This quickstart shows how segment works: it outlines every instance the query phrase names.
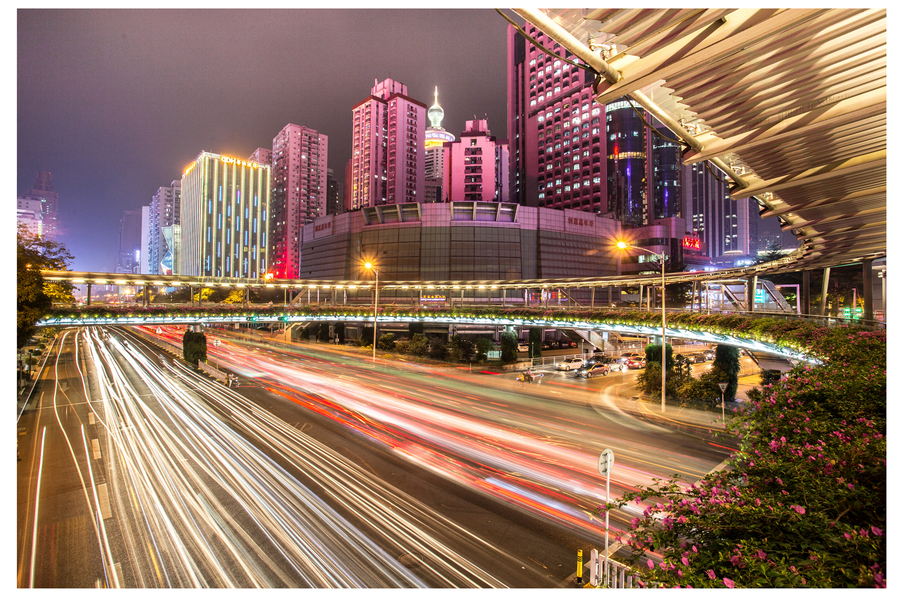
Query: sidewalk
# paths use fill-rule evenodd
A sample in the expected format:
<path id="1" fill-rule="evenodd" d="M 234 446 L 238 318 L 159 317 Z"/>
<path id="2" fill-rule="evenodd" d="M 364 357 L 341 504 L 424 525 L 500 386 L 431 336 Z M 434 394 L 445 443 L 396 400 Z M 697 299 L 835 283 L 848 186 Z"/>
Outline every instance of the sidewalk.
<path id="1" fill-rule="evenodd" d="M 668 404 L 664 413 L 659 402 L 646 400 L 639 400 L 638 405 L 639 410 L 654 417 L 682 425 L 699 428 L 716 430 L 722 428 L 722 413 L 721 409 L 709 411 Z M 725 401 L 725 417 L 727 422 L 731 417 L 732 412 L 740 407 L 742 402 L 747 400 L 747 391 L 759 385 L 759 373 L 748 376 L 740 377 L 738 381 L 738 389 L 736 394 L 735 401 Z"/>

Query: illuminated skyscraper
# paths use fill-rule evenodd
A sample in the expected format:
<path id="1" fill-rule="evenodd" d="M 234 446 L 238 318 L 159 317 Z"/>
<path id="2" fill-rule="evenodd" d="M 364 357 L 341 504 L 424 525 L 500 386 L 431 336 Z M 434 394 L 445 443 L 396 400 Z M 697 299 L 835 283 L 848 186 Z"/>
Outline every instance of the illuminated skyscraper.
<path id="1" fill-rule="evenodd" d="M 425 104 L 408 97 L 406 86 L 391 79 L 386 79 L 380 83 L 376 80 L 370 96 L 353 107 L 352 146 L 349 187 L 346 191 L 349 197 L 348 208 L 352 210 L 362 207 L 424 201 L 424 168 Z"/>
<path id="2" fill-rule="evenodd" d="M 443 179 L 444 175 L 443 165 L 444 161 L 444 143 L 453 142 L 456 137 L 440 126 L 444 116 L 443 108 L 438 104 L 438 91 L 435 87 L 435 98 L 434 105 L 429 108 L 427 113 L 430 125 L 425 132 L 425 203 L 432 203 L 444 201 Z"/>
<path id="3" fill-rule="evenodd" d="M 606 212 L 607 156 L 604 107 L 593 101 L 592 85 L 594 78 L 591 73 L 547 54 L 528 42 L 510 25 L 508 36 L 508 91 L 507 108 L 510 161 L 510 201 L 530 206 L 574 209 L 602 214 Z M 551 50 L 575 62 L 580 62 L 556 42 L 527 22 L 524 31 Z"/>
<path id="4" fill-rule="evenodd" d="M 270 225 L 271 234 L 269 271 L 277 278 L 299 278 L 300 253 L 299 229 L 305 224 L 326 213 L 328 137 L 310 128 L 294 124 L 287 124 L 273 140 L 273 148 L 271 153 L 273 184 Z"/>
<path id="5" fill-rule="evenodd" d="M 34 186 L 27 194 L 17 196 L 18 221 L 23 222 L 36 234 L 48 239 L 58 240 L 58 195 L 54 189 L 50 172 L 38 172 Z"/>
<path id="6" fill-rule="evenodd" d="M 168 268 L 161 265 L 167 256 L 173 254 L 173 248 L 169 247 L 162 230 L 167 227 L 180 224 L 181 198 L 181 180 L 175 180 L 167 187 L 160 187 L 152 198 L 150 207 L 149 242 L 149 253 L 146 259 L 148 274 L 171 274 L 171 263 Z"/>
<path id="7" fill-rule="evenodd" d="M 204 151 L 186 168 L 181 180 L 181 246 L 178 273 L 189 276 L 260 278 L 266 274 L 268 263 L 268 222 L 271 187 L 271 167 L 267 164 L 238 159 Z"/>

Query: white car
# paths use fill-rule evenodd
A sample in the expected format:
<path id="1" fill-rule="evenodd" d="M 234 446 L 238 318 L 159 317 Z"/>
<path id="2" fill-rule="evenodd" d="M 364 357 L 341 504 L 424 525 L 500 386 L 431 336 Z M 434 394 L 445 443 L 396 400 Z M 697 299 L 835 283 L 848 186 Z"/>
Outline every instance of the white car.
<path id="1" fill-rule="evenodd" d="M 556 369 L 560 371 L 567 371 L 576 370 L 584 366 L 584 359 L 576 357 L 571 357 L 566 359 L 558 364 Z"/>

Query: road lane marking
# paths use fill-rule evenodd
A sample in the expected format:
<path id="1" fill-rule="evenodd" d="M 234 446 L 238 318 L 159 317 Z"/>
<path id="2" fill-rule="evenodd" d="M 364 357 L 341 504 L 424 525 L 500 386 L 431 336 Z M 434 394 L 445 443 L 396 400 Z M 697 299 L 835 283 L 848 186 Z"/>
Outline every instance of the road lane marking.
<path id="1" fill-rule="evenodd" d="M 99 443 L 99 440 L 95 438 L 91 440 L 93 455 L 94 459 L 101 459 L 102 455 Z"/>

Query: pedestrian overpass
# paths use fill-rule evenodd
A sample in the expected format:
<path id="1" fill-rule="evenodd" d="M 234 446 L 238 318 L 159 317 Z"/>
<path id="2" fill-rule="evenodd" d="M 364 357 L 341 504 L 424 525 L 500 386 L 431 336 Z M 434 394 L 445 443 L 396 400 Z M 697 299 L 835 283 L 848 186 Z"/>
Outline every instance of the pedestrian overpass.
<path id="1" fill-rule="evenodd" d="M 79 312 L 78 308 L 58 309 L 37 323 L 40 327 L 129 326 L 157 327 L 161 326 L 258 325 L 275 322 L 287 326 L 297 323 L 338 323 L 362 325 L 375 324 L 375 318 L 372 307 L 352 307 L 346 306 L 287 308 L 279 306 L 229 307 L 218 305 L 207 307 L 173 307 L 166 312 L 159 308 L 123 307 L 103 308 L 99 306 Z M 663 329 L 656 314 L 650 312 L 606 311 L 575 309 L 553 310 L 517 308 L 506 310 L 501 307 L 488 308 L 462 305 L 451 308 L 433 309 L 406 306 L 379 308 L 377 325 L 420 323 L 424 325 L 474 325 L 483 327 L 524 328 L 550 328 L 587 333 L 611 333 L 627 336 L 662 337 Z M 780 339 L 731 331 L 717 319 L 709 319 L 710 325 L 703 325 L 705 314 L 689 314 L 679 322 L 669 322 L 665 328 L 665 337 L 705 343 L 729 345 L 757 353 L 767 353 L 787 360 L 818 363 L 816 358 L 808 354 L 792 339 Z M 734 324 L 751 316 L 729 316 Z"/>

